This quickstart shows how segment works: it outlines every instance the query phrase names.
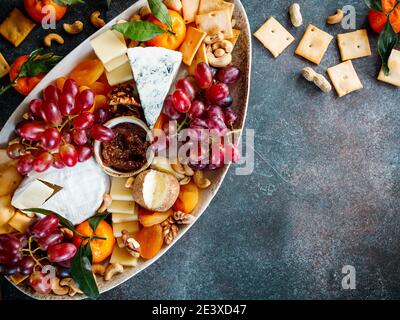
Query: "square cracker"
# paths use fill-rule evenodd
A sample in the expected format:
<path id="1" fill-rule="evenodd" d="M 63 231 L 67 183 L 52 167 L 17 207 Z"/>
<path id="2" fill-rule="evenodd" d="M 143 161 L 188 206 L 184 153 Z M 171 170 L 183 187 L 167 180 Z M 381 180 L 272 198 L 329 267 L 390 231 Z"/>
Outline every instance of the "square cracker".
<path id="1" fill-rule="evenodd" d="M 343 34 L 338 34 L 338 44 L 341 56 L 342 61 L 344 61 L 358 58 L 370 56 L 371 52 L 367 31 L 365 28 L 361 30 L 356 30 L 356 31 Z"/>
<path id="2" fill-rule="evenodd" d="M 254 34 L 254 35 L 271 53 L 275 58 L 279 56 L 295 39 L 274 17 L 270 17 Z"/>
<path id="3" fill-rule="evenodd" d="M 203 62 L 207 64 L 208 64 L 208 60 L 206 47 L 205 43 L 202 43 L 199 48 L 193 60 L 191 65 L 189 67 L 189 73 L 192 75 L 196 74 L 195 73 L 196 68 L 199 63 Z"/>
<path id="4" fill-rule="evenodd" d="M 222 0 L 200 0 L 199 10 L 199 14 L 203 14 L 208 13 L 212 11 L 216 11 L 221 10 L 228 9 L 230 13 L 230 17 L 232 18 L 234 9 L 234 5 L 233 3 Z"/>
<path id="5" fill-rule="evenodd" d="M 3 22 L 0 26 L 0 34 L 16 47 L 18 47 L 22 42 L 25 39 L 35 26 L 34 22 L 24 16 L 20 10 L 15 7 L 10 14 Z"/>
<path id="6" fill-rule="evenodd" d="M 398 50 L 392 49 L 391 55 L 390 55 L 389 59 L 388 64 L 390 71 L 387 77 L 384 73 L 383 68 L 381 69 L 377 79 L 384 82 L 391 84 L 395 86 L 400 87 L 400 51 Z"/>
<path id="7" fill-rule="evenodd" d="M 195 20 L 197 25 L 200 30 L 204 31 L 208 34 L 214 34 L 218 32 L 222 32 L 227 39 L 228 39 L 233 37 L 233 33 L 231 19 L 229 9 L 224 9 L 226 10 L 212 11 L 205 14 L 197 15 Z"/>
<path id="8" fill-rule="evenodd" d="M 0 53 L 0 78 L 1 78 L 6 75 L 9 71 L 10 67 L 8 63 L 5 59 L 1 52 Z"/>
<path id="9" fill-rule="evenodd" d="M 313 25 L 309 24 L 295 52 L 298 55 L 318 65 L 321 61 L 324 55 L 327 50 L 329 45 L 333 38 L 331 35 L 319 29 Z"/>
<path id="10" fill-rule="evenodd" d="M 195 17 L 197 14 L 199 9 L 200 1 L 201 0 L 182 0 L 182 11 L 185 24 L 188 24 L 195 21 Z"/>
<path id="11" fill-rule="evenodd" d="M 185 39 L 183 43 L 180 48 L 180 52 L 181 52 L 183 57 L 183 61 L 186 65 L 190 66 L 200 46 L 205 38 L 207 34 L 205 32 L 193 27 L 189 27 L 187 30 Z"/>
<path id="12" fill-rule="evenodd" d="M 336 90 L 339 97 L 341 97 L 359 89 L 364 88 L 360 81 L 351 61 L 349 60 L 327 69 L 327 72 Z"/>

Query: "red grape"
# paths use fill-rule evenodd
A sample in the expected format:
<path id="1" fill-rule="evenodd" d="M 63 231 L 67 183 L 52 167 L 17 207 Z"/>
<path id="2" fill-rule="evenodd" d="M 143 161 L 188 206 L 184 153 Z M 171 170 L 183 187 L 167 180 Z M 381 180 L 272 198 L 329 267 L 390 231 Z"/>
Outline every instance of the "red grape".
<path id="1" fill-rule="evenodd" d="M 189 118 L 193 120 L 193 119 L 201 117 L 205 110 L 205 106 L 203 102 L 200 100 L 197 100 L 193 101 L 188 112 L 188 114 Z"/>
<path id="2" fill-rule="evenodd" d="M 42 106 L 41 111 L 41 113 L 42 117 L 47 124 L 54 125 L 60 125 L 62 122 L 62 115 L 59 108 L 58 108 L 54 102 L 50 101 L 45 101 Z"/>
<path id="3" fill-rule="evenodd" d="M 43 133 L 46 129 L 46 125 L 42 122 L 36 121 L 30 121 L 32 122 L 28 122 L 24 123 L 20 129 L 20 134 L 22 138 L 31 141 L 36 141 L 40 140 Z"/>
<path id="4" fill-rule="evenodd" d="M 85 130 L 74 129 L 72 132 L 72 135 L 74 143 L 78 146 L 83 145 L 87 143 L 89 139 L 87 133 L 87 131 Z"/>
<path id="5" fill-rule="evenodd" d="M 59 153 L 55 153 L 54 155 L 53 153 L 53 167 L 58 168 L 56 169 L 61 169 L 65 168 L 65 165 L 61 159 L 61 157 Z"/>
<path id="6" fill-rule="evenodd" d="M 73 96 L 71 97 L 75 97 L 77 96 L 79 92 L 79 88 L 75 80 L 71 79 L 67 79 L 64 84 L 63 89 L 63 94 L 67 94 Z"/>
<path id="7" fill-rule="evenodd" d="M 24 256 L 18 264 L 19 268 L 19 272 L 23 275 L 28 275 L 32 273 L 35 265 L 35 263 L 34 259 L 30 256 Z"/>
<path id="8" fill-rule="evenodd" d="M 25 146 L 20 143 L 13 143 L 7 147 L 7 155 L 12 159 L 16 159 L 20 158 L 25 150 Z"/>
<path id="9" fill-rule="evenodd" d="M 222 145 L 218 143 L 214 144 L 213 144 L 211 148 L 211 154 L 209 168 L 212 170 L 214 170 L 223 166 L 224 162 L 224 149 Z"/>
<path id="10" fill-rule="evenodd" d="M 32 114 L 36 117 L 41 118 L 41 107 L 43 103 L 44 102 L 40 99 L 33 99 L 29 104 L 29 109 Z"/>
<path id="11" fill-rule="evenodd" d="M 53 159 L 52 155 L 48 152 L 44 152 L 37 156 L 33 162 L 33 170 L 37 172 L 43 172 L 47 170 L 52 164 L 53 163 Z"/>
<path id="12" fill-rule="evenodd" d="M 54 214 L 50 214 L 41 219 L 33 225 L 32 230 L 31 230 L 33 235 L 38 238 L 43 238 L 48 236 L 53 233 L 56 229 L 59 223 L 59 218 Z"/>
<path id="13" fill-rule="evenodd" d="M 83 162 L 91 158 L 92 154 L 92 149 L 90 146 L 86 145 L 81 145 L 76 148 L 78 153 L 78 160 L 79 162 Z"/>
<path id="14" fill-rule="evenodd" d="M 72 133 L 70 129 L 66 127 L 62 130 L 61 135 L 62 133 L 62 140 L 67 143 L 72 143 L 73 139 L 72 138 Z"/>
<path id="15" fill-rule="evenodd" d="M 227 131 L 227 128 L 225 124 L 223 119 L 214 115 L 210 118 L 208 119 L 207 123 L 209 128 L 212 135 L 216 135 L 217 137 L 221 137 L 225 135 Z"/>
<path id="16" fill-rule="evenodd" d="M 225 118 L 225 122 L 227 126 L 233 126 L 237 118 L 237 116 L 235 112 L 230 108 L 226 108 L 224 112 Z"/>
<path id="17" fill-rule="evenodd" d="M 211 106 L 207 113 L 207 114 L 209 118 L 213 118 L 214 117 L 219 118 L 224 121 L 225 121 L 225 117 L 224 112 L 221 107 L 217 106 Z"/>
<path id="18" fill-rule="evenodd" d="M 218 106 L 226 108 L 226 107 L 230 107 L 232 105 L 233 101 L 233 97 L 229 94 L 227 97 L 221 100 L 216 103 Z"/>
<path id="19" fill-rule="evenodd" d="M 189 98 L 184 92 L 183 90 L 177 89 L 172 95 L 172 100 L 174 107 L 178 112 L 182 113 L 186 113 L 190 108 L 191 102 Z"/>
<path id="20" fill-rule="evenodd" d="M 197 65 L 195 72 L 195 79 L 197 84 L 199 88 L 204 89 L 208 88 L 211 86 L 213 77 L 211 69 L 208 64 L 207 64 L 203 62 Z"/>
<path id="21" fill-rule="evenodd" d="M 241 73 L 239 68 L 234 66 L 228 66 L 218 70 L 216 77 L 217 80 L 226 84 L 233 84 L 237 82 L 240 79 Z"/>
<path id="22" fill-rule="evenodd" d="M 95 123 L 100 124 L 102 124 L 106 122 L 112 118 L 112 114 L 108 109 L 104 108 L 97 108 L 94 112 L 95 119 Z"/>
<path id="23" fill-rule="evenodd" d="M 20 269 L 18 265 L 16 264 L 18 263 L 12 263 L 14 264 L 7 265 L 5 269 L 5 275 L 10 276 L 14 275 L 20 272 Z"/>
<path id="24" fill-rule="evenodd" d="M 91 129 L 90 134 L 92 138 L 98 141 L 104 142 L 108 142 L 113 140 L 115 136 L 113 130 L 103 125 L 99 124 L 95 124 Z"/>
<path id="25" fill-rule="evenodd" d="M 43 238 L 40 238 L 37 242 L 42 251 L 47 251 L 48 247 L 61 243 L 64 238 L 64 233 L 57 229 L 55 231 L 48 236 Z"/>
<path id="26" fill-rule="evenodd" d="M 19 122 L 18 122 L 15 127 L 14 132 L 15 130 L 16 135 L 21 136 L 21 129 L 26 123 L 30 123 L 32 121 L 28 120 L 23 120 Z"/>
<path id="27" fill-rule="evenodd" d="M 48 87 L 44 89 L 43 96 L 45 101 L 50 102 L 52 102 L 56 104 L 58 103 L 59 97 L 61 93 L 59 89 L 55 86 L 53 85 L 49 85 Z"/>
<path id="28" fill-rule="evenodd" d="M 8 256 L 17 254 L 21 248 L 21 241 L 15 237 L 8 234 L 4 235 L 0 235 L 0 250 L 1 254 L 8 255 Z"/>
<path id="29" fill-rule="evenodd" d="M 62 267 L 68 269 L 72 268 L 71 267 L 72 261 L 72 259 L 68 259 L 68 260 L 58 262 L 57 264 Z"/>
<path id="30" fill-rule="evenodd" d="M 62 115 L 63 116 L 65 117 L 74 113 L 75 109 L 75 97 L 70 93 L 63 93 L 60 98 L 59 101 L 59 108 Z"/>
<path id="31" fill-rule="evenodd" d="M 55 128 L 50 128 L 46 129 L 41 138 L 41 146 L 43 149 L 48 151 L 56 149 L 60 145 L 61 141 L 61 135 L 59 131 Z"/>
<path id="32" fill-rule="evenodd" d="M 229 162 L 237 163 L 240 159 L 240 152 L 237 146 L 232 143 L 228 143 L 225 147 L 225 159 Z"/>
<path id="33" fill-rule="evenodd" d="M 95 122 L 95 117 L 92 113 L 84 111 L 78 116 L 74 119 L 72 123 L 75 129 L 83 129 L 85 130 L 91 128 Z"/>
<path id="34" fill-rule="evenodd" d="M 29 278 L 29 283 L 32 288 L 38 293 L 43 294 L 48 294 L 52 291 L 51 284 L 51 280 L 50 278 L 39 271 L 34 271 Z"/>
<path id="35" fill-rule="evenodd" d="M 174 120 L 176 120 L 180 118 L 181 117 L 181 113 L 176 110 L 172 101 L 172 96 L 170 95 L 168 95 L 165 100 L 163 106 L 162 113 L 166 115 L 169 119 Z"/>
<path id="36" fill-rule="evenodd" d="M 62 244 L 57 244 L 49 247 L 47 252 L 49 261 L 55 263 L 65 261 L 70 259 L 73 258 L 77 251 L 77 247 L 74 244 L 70 243 L 60 243 Z"/>
<path id="37" fill-rule="evenodd" d="M 79 94 L 76 99 L 75 106 L 76 111 L 86 111 L 91 109 L 94 103 L 94 95 L 93 91 L 88 89 L 89 90 L 85 90 L 80 93 Z"/>
<path id="38" fill-rule="evenodd" d="M 187 96 L 191 101 L 194 100 L 196 94 L 195 89 L 192 83 L 189 78 L 185 78 L 177 81 L 176 86 L 175 84 L 176 89 L 181 89 Z"/>
<path id="39" fill-rule="evenodd" d="M 64 164 L 69 167 L 73 167 L 77 164 L 78 160 L 78 153 L 76 149 L 73 145 L 69 144 L 65 144 L 60 147 L 60 151 L 59 151 L 61 159 Z"/>
<path id="40" fill-rule="evenodd" d="M 33 163 L 35 159 L 31 154 L 25 154 L 27 155 L 23 155 L 18 161 L 17 165 L 17 169 L 20 174 L 25 175 L 32 171 L 33 169 Z"/>
<path id="41" fill-rule="evenodd" d="M 206 90 L 205 95 L 208 101 L 215 104 L 224 99 L 229 95 L 229 89 L 227 85 L 223 83 L 216 83 Z"/>

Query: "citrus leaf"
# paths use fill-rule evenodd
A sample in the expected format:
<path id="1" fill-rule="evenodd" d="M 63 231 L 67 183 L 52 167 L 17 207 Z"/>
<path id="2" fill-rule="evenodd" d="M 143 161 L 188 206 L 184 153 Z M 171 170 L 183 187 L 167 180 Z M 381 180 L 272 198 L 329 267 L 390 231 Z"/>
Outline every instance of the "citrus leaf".
<path id="1" fill-rule="evenodd" d="M 158 0 L 148 0 L 148 2 L 150 9 L 152 13 L 159 21 L 168 26 L 169 30 L 173 31 L 172 30 L 172 21 L 171 17 L 167 8 L 162 1 Z"/>
<path id="2" fill-rule="evenodd" d="M 89 224 L 93 231 L 95 232 L 99 224 L 107 218 L 108 214 L 107 212 L 106 214 L 96 215 L 88 219 Z"/>
<path id="3" fill-rule="evenodd" d="M 84 245 L 82 244 L 79 248 L 72 261 L 71 266 L 71 276 L 79 288 L 81 290 L 89 297 L 94 299 L 99 296 L 99 291 L 95 280 L 93 275 L 92 268 L 92 253 L 91 249 L 90 242 L 89 242 Z"/>
<path id="4" fill-rule="evenodd" d="M 364 0 L 366 4 L 370 9 L 375 10 L 381 12 L 383 12 L 382 4 L 382 0 Z"/>
<path id="5" fill-rule="evenodd" d="M 38 49 L 31 52 L 28 60 L 23 64 L 17 77 L 33 77 L 41 73 L 46 73 L 52 69 L 63 57 L 57 56 L 53 53 L 48 53 L 40 55 L 43 49 Z"/>
<path id="6" fill-rule="evenodd" d="M 136 21 L 134 22 L 129 22 L 117 24 L 113 25 L 112 29 L 116 30 L 123 34 L 127 38 L 138 41 L 147 41 L 157 36 L 169 32 L 163 29 L 159 26 L 153 23 L 146 21 Z"/>
<path id="7" fill-rule="evenodd" d="M 24 211 L 38 213 L 45 215 L 55 214 L 58 218 L 61 225 L 75 232 L 76 230 L 72 222 L 58 214 L 52 211 L 40 208 L 30 208 L 29 209 L 25 209 L 21 210 Z"/>
<path id="8" fill-rule="evenodd" d="M 385 75 L 388 75 L 390 70 L 389 71 L 388 61 L 393 48 L 396 46 L 398 40 L 398 36 L 397 35 L 394 31 L 392 26 L 391 25 L 390 21 L 388 21 L 379 37 L 378 42 L 378 51 L 380 56 L 381 56 L 383 71 L 384 71 Z"/>
<path id="9" fill-rule="evenodd" d="M 54 2 L 56 2 L 58 4 L 62 6 L 68 6 L 78 4 L 82 4 L 86 2 L 82 0 L 54 0 Z"/>

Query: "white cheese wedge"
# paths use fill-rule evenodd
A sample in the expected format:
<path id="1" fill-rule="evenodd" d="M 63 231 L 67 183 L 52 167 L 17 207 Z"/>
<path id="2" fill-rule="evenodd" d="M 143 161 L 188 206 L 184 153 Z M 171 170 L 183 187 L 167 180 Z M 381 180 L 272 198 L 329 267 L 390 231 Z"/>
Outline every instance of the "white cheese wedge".
<path id="1" fill-rule="evenodd" d="M 115 223 L 129 222 L 133 221 L 137 221 L 138 219 L 138 215 L 136 214 L 115 213 L 112 213 L 112 221 Z"/>
<path id="2" fill-rule="evenodd" d="M 115 69 L 110 72 L 106 71 L 106 76 L 109 84 L 112 86 L 123 83 L 128 81 L 133 80 L 133 76 L 131 67 L 129 63 L 130 62 L 127 62 Z"/>
<path id="3" fill-rule="evenodd" d="M 42 182 L 38 180 L 30 178 L 26 178 L 21 184 L 14 194 L 11 204 L 15 207 L 21 210 L 24 209 L 41 207 L 54 193 L 54 189 L 48 186 Z"/>
<path id="4" fill-rule="evenodd" d="M 110 179 L 96 162 L 93 158 L 82 163 L 78 163 L 75 167 L 68 167 L 61 169 L 50 168 L 45 172 L 41 173 L 31 172 L 24 180 L 13 196 L 12 203 L 15 207 L 21 210 L 32 207 L 38 207 L 53 211 L 59 214 L 70 221 L 74 224 L 78 224 L 96 214 L 103 201 L 103 194 L 109 191 L 110 183 Z M 48 200 L 43 203 L 38 203 L 36 197 L 25 190 L 34 190 L 38 180 L 59 186 L 61 190 L 50 196 Z M 46 198 L 47 194 L 43 194 L 40 199 Z"/>
<path id="5" fill-rule="evenodd" d="M 116 58 L 105 64 L 104 65 L 106 71 L 110 72 L 121 66 L 127 62 L 128 61 L 127 54 L 126 56 L 125 54 L 121 56 Z"/>
<path id="6" fill-rule="evenodd" d="M 137 266 L 138 258 L 132 256 L 125 248 L 121 248 L 117 245 L 118 246 L 114 246 L 114 248 L 110 261 L 111 264 L 120 264 L 124 266 L 133 267 Z"/>
<path id="7" fill-rule="evenodd" d="M 116 200 L 116 201 L 113 200 L 109 208 L 108 209 L 109 212 L 114 213 L 134 214 L 138 214 L 138 208 L 135 202 L 131 201 L 120 201 Z"/>
<path id="8" fill-rule="evenodd" d="M 126 44 L 121 42 L 121 39 L 112 30 L 108 30 L 103 33 L 90 41 L 91 44 L 98 58 L 105 64 L 116 58 L 121 56 L 125 54 L 127 50 Z"/>
<path id="9" fill-rule="evenodd" d="M 147 123 L 151 128 L 154 125 L 161 111 L 165 99 L 176 76 L 182 61 L 182 55 L 180 52 L 158 47 L 138 47 L 128 49 L 128 57 L 131 64 L 134 77 Z"/>
<path id="10" fill-rule="evenodd" d="M 122 235 L 122 231 L 125 230 L 129 232 L 130 233 L 135 233 L 139 231 L 139 222 L 137 221 L 133 221 L 129 222 L 115 223 L 113 221 L 112 225 L 115 238 L 116 237 L 121 237 Z"/>
<path id="11" fill-rule="evenodd" d="M 111 181 L 111 187 L 110 194 L 113 200 L 129 201 L 133 201 L 132 189 L 124 187 L 127 180 L 126 178 L 121 178 L 113 177 Z"/>

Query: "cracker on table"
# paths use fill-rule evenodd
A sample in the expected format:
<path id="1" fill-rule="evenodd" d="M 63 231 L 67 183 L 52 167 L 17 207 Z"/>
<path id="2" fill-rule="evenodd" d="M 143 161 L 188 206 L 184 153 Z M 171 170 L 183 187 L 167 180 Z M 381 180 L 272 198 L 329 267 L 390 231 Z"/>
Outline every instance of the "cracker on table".
<path id="1" fill-rule="evenodd" d="M 351 61 L 349 60 L 327 69 L 327 72 L 334 86 L 339 97 L 344 96 L 352 92 L 364 88 L 360 81 Z"/>
<path id="2" fill-rule="evenodd" d="M 271 53 L 275 58 L 279 56 L 295 39 L 274 17 L 270 17 L 254 34 L 254 35 Z"/>
<path id="3" fill-rule="evenodd" d="M 395 86 L 400 87 L 400 51 L 395 49 L 392 49 L 392 51 L 388 61 L 388 66 L 390 70 L 388 75 L 386 76 L 384 73 L 383 68 L 381 68 L 380 72 L 377 79 L 384 82 L 391 84 Z"/>
<path id="4" fill-rule="evenodd" d="M 318 65 L 321 61 L 324 55 L 327 50 L 329 45 L 333 38 L 330 34 L 318 28 L 311 24 L 309 24 L 295 52 L 298 55 Z"/>
<path id="5" fill-rule="evenodd" d="M 0 26 L 0 34 L 11 43 L 17 48 L 22 42 L 25 39 L 35 26 L 34 22 L 24 16 L 20 10 L 16 8 L 14 8 L 7 18 L 4 20 Z"/>
<path id="6" fill-rule="evenodd" d="M 229 9 L 224 9 L 226 10 L 213 11 L 203 14 L 197 15 L 195 20 L 197 27 L 203 31 L 207 32 L 207 34 L 214 34 L 218 32 L 222 32 L 226 39 L 233 38 L 233 32 L 231 18 Z"/>
<path id="7" fill-rule="evenodd" d="M 342 61 L 344 61 L 358 58 L 370 56 L 371 54 L 371 50 L 367 32 L 366 28 L 361 30 L 357 30 L 352 32 L 342 34 L 338 34 L 338 44 L 341 56 Z"/>
<path id="8" fill-rule="evenodd" d="M 8 74 L 10 67 L 8 63 L 5 59 L 1 52 L 0 53 L 0 78 Z"/>

